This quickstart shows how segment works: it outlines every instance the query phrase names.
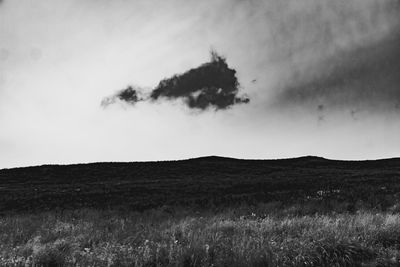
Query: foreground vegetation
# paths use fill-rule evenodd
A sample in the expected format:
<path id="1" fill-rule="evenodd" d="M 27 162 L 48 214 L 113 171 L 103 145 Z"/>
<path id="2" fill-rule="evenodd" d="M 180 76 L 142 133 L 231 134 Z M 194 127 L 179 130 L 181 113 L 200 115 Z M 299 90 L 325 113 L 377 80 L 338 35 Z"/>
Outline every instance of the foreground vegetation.
<path id="1" fill-rule="evenodd" d="M 243 266 L 400 266 L 400 158 L 374 161 L 334 161 L 313 157 L 282 160 L 241 160 L 213 157 L 196 159 L 168 162 L 100 163 L 59 166 L 51 165 L 0 170 L 0 266 Z"/>
<path id="2" fill-rule="evenodd" d="M 141 212 L 124 212 L 116 210 L 103 211 L 87 209 L 59 212 L 46 212 L 34 215 L 30 214 L 8 214 L 0 218 L 0 266 L 7 266 L 399 266 L 400 258 L 400 214 L 395 206 L 390 210 L 383 212 L 361 210 L 354 213 L 326 212 L 316 209 L 314 204 L 284 206 L 278 202 L 271 202 L 254 206 L 245 206 L 222 210 L 206 211 L 196 211 L 187 209 L 167 207 Z"/>

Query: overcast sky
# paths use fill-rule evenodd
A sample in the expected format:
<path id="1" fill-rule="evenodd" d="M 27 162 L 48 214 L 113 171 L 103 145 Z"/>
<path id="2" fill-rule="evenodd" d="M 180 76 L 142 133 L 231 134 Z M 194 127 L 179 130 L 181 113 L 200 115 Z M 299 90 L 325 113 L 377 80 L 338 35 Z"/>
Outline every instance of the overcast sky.
<path id="1" fill-rule="evenodd" d="M 130 0 L 4 0 L 0 2 L 0 168 L 55 163 L 60 164 L 101 161 L 132 161 L 165 160 L 214 155 L 242 158 L 279 158 L 312 155 L 338 159 L 370 159 L 400 156 L 400 1 L 393 0 Z M 246 94 L 251 101 L 220 110 L 209 109 L 204 111 L 190 108 L 179 99 L 137 103 L 133 106 L 120 100 L 104 108 L 100 104 L 103 99 L 130 85 L 145 88 L 149 92 L 163 79 L 196 67 L 208 61 L 210 48 L 225 56 L 229 67 L 236 70 L 241 94 Z"/>

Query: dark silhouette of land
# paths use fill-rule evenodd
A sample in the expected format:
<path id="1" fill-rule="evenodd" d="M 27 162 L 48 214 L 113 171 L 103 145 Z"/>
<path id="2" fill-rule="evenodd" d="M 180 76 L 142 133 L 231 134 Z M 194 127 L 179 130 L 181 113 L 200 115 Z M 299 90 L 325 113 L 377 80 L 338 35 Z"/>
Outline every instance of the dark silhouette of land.
<path id="1" fill-rule="evenodd" d="M 0 170 L 0 211 L 25 211 L 85 208 L 120 208 L 132 210 L 142 210 L 164 206 L 186 206 L 204 208 L 214 208 L 244 204 L 251 205 L 261 202 L 278 201 L 284 203 L 301 203 L 309 201 L 317 201 L 329 207 L 330 203 L 346 203 L 346 209 L 351 212 L 360 201 L 371 208 L 385 209 L 397 202 L 400 197 L 400 158 L 369 161 L 340 161 L 314 157 L 306 157 L 277 160 L 243 160 L 213 156 L 177 161 L 117 163 L 99 163 L 68 165 L 48 165 Z"/>

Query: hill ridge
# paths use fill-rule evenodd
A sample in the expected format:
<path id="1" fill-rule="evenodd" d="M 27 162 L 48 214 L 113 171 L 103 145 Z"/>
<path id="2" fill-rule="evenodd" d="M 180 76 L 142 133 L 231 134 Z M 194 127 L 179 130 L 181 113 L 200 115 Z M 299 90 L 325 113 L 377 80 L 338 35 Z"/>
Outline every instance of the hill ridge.
<path id="1" fill-rule="evenodd" d="M 145 161 L 108 161 L 90 162 L 78 163 L 60 164 L 56 163 L 52 164 L 45 164 L 22 166 L 16 167 L 4 168 L 0 169 L 0 172 L 6 170 L 21 169 L 28 168 L 51 167 L 58 166 L 62 167 L 71 166 L 94 165 L 103 164 L 129 164 L 170 163 L 176 162 L 195 161 L 249 161 L 268 162 L 291 161 L 295 160 L 300 161 L 313 161 L 340 162 L 357 163 L 393 161 L 400 161 L 400 157 L 385 158 L 371 159 L 351 160 L 343 159 L 329 159 L 324 157 L 308 155 L 304 156 L 285 158 L 258 159 L 256 158 L 252 159 L 240 158 L 229 157 L 223 156 L 212 155 L 210 156 L 203 156 L 191 158 L 172 160 Z"/>
<path id="2" fill-rule="evenodd" d="M 372 195 L 385 197 L 398 194 L 400 199 L 400 158 L 369 161 L 340 161 L 311 156 L 287 159 L 269 160 L 244 160 L 214 156 L 174 161 L 144 162 L 118 162 L 63 165 L 47 165 L 7 169 L 0 170 L 0 212 L 7 210 L 38 210 L 59 208 L 61 209 L 87 207 L 106 208 L 120 206 L 131 209 L 140 210 L 167 205 L 222 205 L 234 203 L 253 203 L 273 201 L 303 201 L 317 192 L 340 192 L 337 198 L 352 201 L 367 198 Z"/>

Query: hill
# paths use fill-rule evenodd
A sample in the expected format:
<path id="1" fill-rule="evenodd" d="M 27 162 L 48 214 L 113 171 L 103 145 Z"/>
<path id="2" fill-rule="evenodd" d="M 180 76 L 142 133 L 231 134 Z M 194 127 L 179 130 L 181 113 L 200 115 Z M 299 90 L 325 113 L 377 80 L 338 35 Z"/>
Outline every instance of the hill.
<path id="1" fill-rule="evenodd" d="M 0 211 L 27 211 L 80 208 L 84 207 L 103 208 L 111 208 L 116 207 L 133 210 L 143 210 L 168 205 L 191 206 L 205 208 L 246 204 L 253 204 L 260 202 L 278 201 L 286 203 L 295 203 L 307 201 L 332 202 L 345 202 L 350 212 L 361 201 L 367 205 L 384 209 L 394 203 L 400 196 L 400 158 L 369 161 L 340 161 L 314 157 L 306 157 L 276 160 L 243 160 L 213 156 L 177 161 L 116 163 L 98 163 L 67 165 L 48 165 L 0 170 Z"/>

